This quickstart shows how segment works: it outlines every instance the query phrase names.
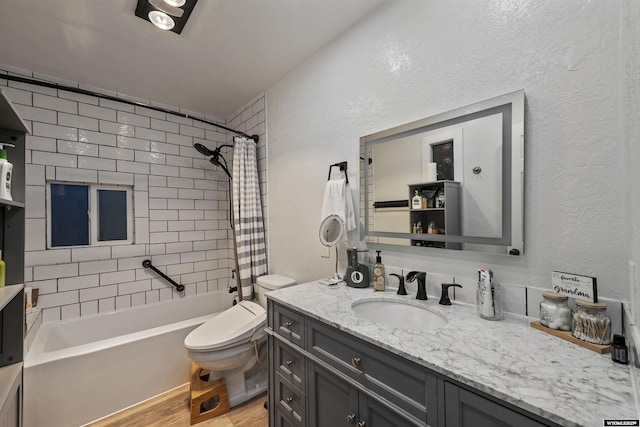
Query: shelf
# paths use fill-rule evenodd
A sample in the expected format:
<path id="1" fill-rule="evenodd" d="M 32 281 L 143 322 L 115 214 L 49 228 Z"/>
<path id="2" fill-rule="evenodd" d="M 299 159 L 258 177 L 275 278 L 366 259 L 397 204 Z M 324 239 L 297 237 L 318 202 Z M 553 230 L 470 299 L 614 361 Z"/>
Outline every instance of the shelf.
<path id="1" fill-rule="evenodd" d="M 428 211 L 440 211 L 444 212 L 445 210 L 445 208 L 420 208 L 418 209 L 411 209 L 412 212 L 418 212 L 423 211 L 421 212 Z"/>
<path id="2" fill-rule="evenodd" d="M 24 208 L 26 204 L 22 203 L 24 202 L 12 201 L 5 199 L 0 198 L 0 206 L 6 208 L 6 209 L 10 209 L 13 207 Z"/>
<path id="3" fill-rule="evenodd" d="M 22 290 L 23 286 L 22 284 L 18 285 L 9 285 L 4 287 L 0 287 L 0 310 L 4 309 L 5 306 Z"/>
<path id="4" fill-rule="evenodd" d="M 11 103 L 5 96 L 0 88 L 0 128 L 9 130 L 13 130 L 27 133 L 31 133 L 30 129 L 24 121 L 20 118 L 15 109 Z"/>

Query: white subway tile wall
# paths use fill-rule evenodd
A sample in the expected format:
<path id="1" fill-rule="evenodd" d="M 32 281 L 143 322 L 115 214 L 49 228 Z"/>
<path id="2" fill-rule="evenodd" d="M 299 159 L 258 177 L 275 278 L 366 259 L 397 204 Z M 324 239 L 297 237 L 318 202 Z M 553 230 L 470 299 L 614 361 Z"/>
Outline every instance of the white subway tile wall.
<path id="1" fill-rule="evenodd" d="M 231 142 L 234 135 L 199 121 L 117 101 L 29 84 L 0 80 L 3 90 L 33 131 L 27 138 L 25 276 L 26 285 L 40 289 L 39 304 L 43 321 L 47 322 L 127 308 L 182 297 L 171 286 L 152 272 L 142 267 L 142 260 L 151 259 L 155 266 L 185 287 L 185 295 L 218 291 L 234 284 L 230 273 L 234 266 L 228 208 L 228 184 L 226 175 L 192 147 L 196 141 L 212 149 L 218 145 Z M 132 245 L 47 249 L 46 183 L 51 180 L 134 186 L 135 239 Z M 226 120 L 188 111 L 189 116 L 204 118 L 260 137 L 258 148 L 258 163 L 263 203 L 266 199 L 266 156 L 264 96 L 259 96 Z M 32 77 L 32 73 L 0 64 L 0 72 Z M 61 82 L 54 77 L 37 75 L 44 80 Z M 232 162 L 232 152 L 228 149 L 222 152 Z M 119 95 L 123 98 L 154 105 L 146 101 Z M 164 109 L 179 110 L 175 107 L 162 105 Z"/>

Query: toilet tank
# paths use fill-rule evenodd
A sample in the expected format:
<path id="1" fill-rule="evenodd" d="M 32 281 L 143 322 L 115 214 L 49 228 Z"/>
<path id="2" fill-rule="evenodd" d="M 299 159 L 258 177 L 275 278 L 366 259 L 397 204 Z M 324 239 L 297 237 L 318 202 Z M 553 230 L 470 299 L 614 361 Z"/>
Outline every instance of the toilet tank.
<path id="1" fill-rule="evenodd" d="M 267 302 L 265 294 L 270 291 L 279 289 L 294 285 L 297 285 L 294 279 L 281 275 L 276 274 L 272 274 L 268 275 L 261 276 L 257 278 L 257 290 L 258 300 L 261 306 L 266 310 L 267 308 Z"/>

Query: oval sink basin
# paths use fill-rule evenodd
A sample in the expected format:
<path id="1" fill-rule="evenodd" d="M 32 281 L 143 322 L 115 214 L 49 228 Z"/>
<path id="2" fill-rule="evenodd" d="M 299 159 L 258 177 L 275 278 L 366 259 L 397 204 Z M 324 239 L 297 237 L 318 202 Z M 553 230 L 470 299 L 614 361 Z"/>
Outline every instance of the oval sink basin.
<path id="1" fill-rule="evenodd" d="M 363 300 L 357 301 L 352 304 L 352 310 L 360 316 L 374 323 L 393 328 L 417 331 L 425 331 L 437 329 L 447 325 L 448 321 L 441 315 L 425 307 L 418 306 L 395 300 Z"/>

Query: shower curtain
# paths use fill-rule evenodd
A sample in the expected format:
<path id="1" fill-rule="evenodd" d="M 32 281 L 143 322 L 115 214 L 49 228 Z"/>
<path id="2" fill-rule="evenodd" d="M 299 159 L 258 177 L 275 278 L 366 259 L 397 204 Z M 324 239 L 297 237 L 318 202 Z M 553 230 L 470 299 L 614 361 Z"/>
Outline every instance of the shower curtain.
<path id="1" fill-rule="evenodd" d="M 234 137 L 234 146 L 232 180 L 233 217 L 234 239 L 238 285 L 246 288 L 256 282 L 256 278 L 267 273 L 266 243 L 260 189 L 258 176 L 256 150 L 256 143 L 251 139 L 243 137 Z M 242 299 L 251 299 L 253 295 L 242 295 Z"/>

